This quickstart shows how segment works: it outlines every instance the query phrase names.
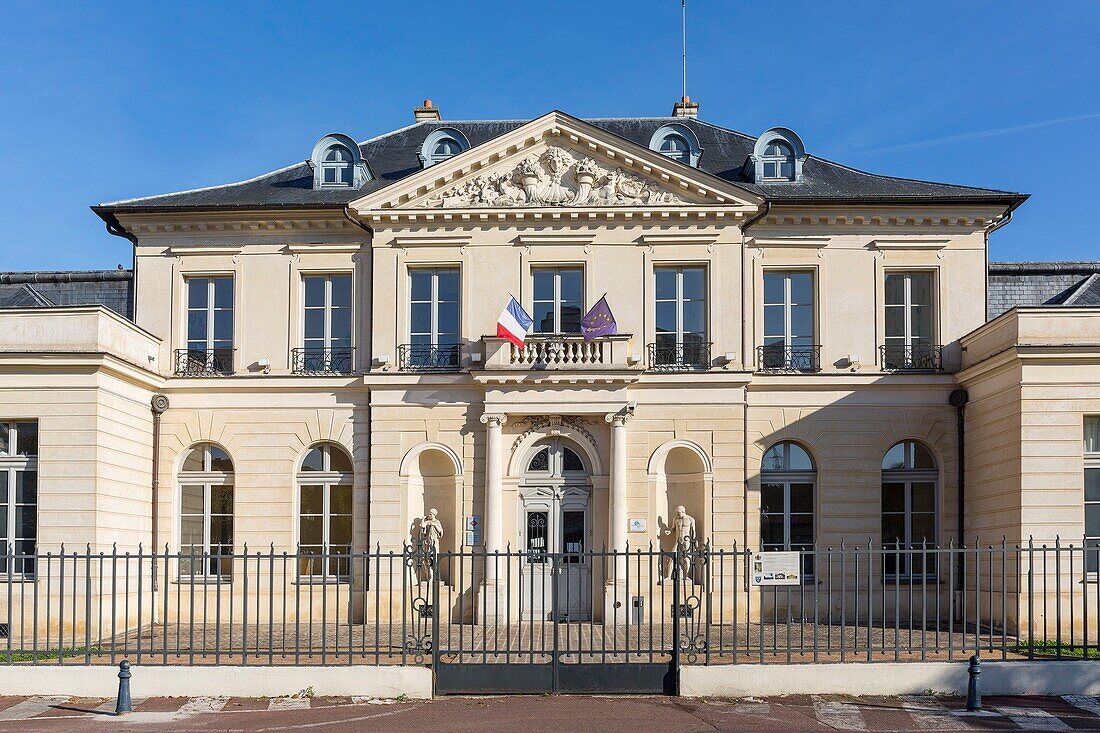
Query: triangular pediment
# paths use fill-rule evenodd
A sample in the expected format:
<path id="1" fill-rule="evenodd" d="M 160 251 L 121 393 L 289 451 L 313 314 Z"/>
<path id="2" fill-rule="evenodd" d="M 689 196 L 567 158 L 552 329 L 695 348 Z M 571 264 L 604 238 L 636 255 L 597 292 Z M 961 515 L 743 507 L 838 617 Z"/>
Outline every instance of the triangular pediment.
<path id="1" fill-rule="evenodd" d="M 609 209 L 634 208 L 727 207 L 755 209 L 763 200 L 750 192 L 560 112 L 553 112 L 353 202 L 350 209 L 357 212 L 509 209 L 584 208 Z"/>

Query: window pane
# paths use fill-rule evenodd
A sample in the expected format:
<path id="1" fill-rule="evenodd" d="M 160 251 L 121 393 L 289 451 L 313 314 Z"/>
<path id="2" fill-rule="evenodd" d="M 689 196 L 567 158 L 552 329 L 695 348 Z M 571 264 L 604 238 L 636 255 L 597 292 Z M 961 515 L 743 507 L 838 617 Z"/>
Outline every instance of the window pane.
<path id="1" fill-rule="evenodd" d="M 775 162 L 765 162 L 763 167 L 764 171 L 763 176 L 766 178 L 771 178 L 773 179 L 777 177 L 777 171 L 778 167 Z"/>
<path id="2" fill-rule="evenodd" d="M 911 485 L 911 507 L 913 512 L 934 512 L 935 506 L 935 485 L 931 482 L 913 482 Z"/>
<path id="3" fill-rule="evenodd" d="M 230 309 L 233 307 L 233 279 L 228 277 L 214 278 L 214 303 L 215 307 L 221 309 L 225 308 Z"/>
<path id="4" fill-rule="evenodd" d="M 411 272 L 411 300 L 416 301 L 430 301 L 432 296 L 432 271 L 420 270 Z"/>
<path id="5" fill-rule="evenodd" d="M 760 511 L 763 513 L 781 513 L 785 510 L 784 503 L 784 484 L 780 483 L 763 483 L 761 486 L 761 507 Z"/>
<path id="6" fill-rule="evenodd" d="M 881 508 L 884 513 L 893 512 L 904 512 L 905 508 L 905 483 L 889 482 L 882 483 L 881 500 Z"/>
<path id="7" fill-rule="evenodd" d="M 892 446 L 884 457 L 882 465 L 883 470 L 899 470 L 905 468 L 905 460 L 904 443 L 898 443 Z"/>
<path id="8" fill-rule="evenodd" d="M 37 502 L 37 474 L 33 471 L 17 471 L 15 478 L 15 486 L 16 502 L 20 504 L 32 504 Z"/>
<path id="9" fill-rule="evenodd" d="M 1100 468 L 1089 468 L 1085 470 L 1085 501 L 1100 501 Z"/>
<path id="10" fill-rule="evenodd" d="M 306 455 L 303 461 L 301 471 L 320 471 L 324 470 L 323 463 L 323 454 L 320 448 L 312 448 Z"/>
<path id="11" fill-rule="evenodd" d="M 233 471 L 232 461 L 224 450 L 214 445 L 209 445 L 210 461 L 210 470 L 212 471 L 229 473 Z"/>
<path id="12" fill-rule="evenodd" d="M 536 453 L 531 459 L 528 466 L 528 471 L 549 471 L 549 448 L 543 448 Z"/>
<path id="13" fill-rule="evenodd" d="M 351 333 L 351 310 L 343 308 L 330 311 L 330 335 L 333 340 L 343 340 L 350 339 Z"/>
<path id="14" fill-rule="evenodd" d="M 187 281 L 188 290 L 187 291 L 187 307 L 190 309 L 206 309 L 208 302 L 208 280 L 205 278 L 189 278 Z"/>
<path id="15" fill-rule="evenodd" d="M 231 515 L 233 511 L 233 487 L 229 485 L 223 486 L 211 486 L 211 514 L 220 514 Z"/>
<path id="16" fill-rule="evenodd" d="M 36 507 L 32 506 L 17 506 L 15 509 L 15 537 L 21 539 L 36 539 Z"/>
<path id="17" fill-rule="evenodd" d="M 904 304 L 904 274 L 887 274 L 885 280 L 885 303 L 888 305 L 900 305 Z"/>
<path id="18" fill-rule="evenodd" d="M 210 541 L 210 545 L 231 545 L 233 538 L 233 518 L 230 516 L 211 516 L 210 521 L 211 532 Z"/>
<path id="19" fill-rule="evenodd" d="M 683 268 L 683 297 L 686 299 L 704 299 L 706 295 L 705 268 Z"/>
<path id="20" fill-rule="evenodd" d="M 199 546 L 200 550 L 204 540 L 203 535 L 203 517 L 201 515 L 186 515 L 181 518 L 181 545 L 187 552 L 188 546 L 193 545 Z"/>
<path id="21" fill-rule="evenodd" d="M 913 463 L 912 467 L 919 470 L 923 469 L 934 470 L 936 465 L 933 457 L 926 447 L 919 443 L 914 442 L 912 445 L 912 457 Z"/>
<path id="22" fill-rule="evenodd" d="M 809 272 L 792 272 L 790 276 L 791 304 L 812 305 L 813 301 L 813 275 Z"/>
<path id="23" fill-rule="evenodd" d="M 658 300 L 668 300 L 675 299 L 677 295 L 676 280 L 677 273 L 675 269 L 669 268 L 659 268 L 655 270 L 655 298 Z"/>
<path id="24" fill-rule="evenodd" d="M 581 330 L 581 320 L 583 316 L 582 309 L 578 302 L 569 302 L 563 301 L 560 307 L 560 316 L 561 324 L 560 329 L 562 333 L 579 333 Z"/>
<path id="25" fill-rule="evenodd" d="M 791 332 L 793 338 L 802 337 L 812 340 L 814 333 L 814 322 L 812 306 L 791 306 Z"/>
<path id="26" fill-rule="evenodd" d="M 657 302 L 655 310 L 655 327 L 657 332 L 675 333 L 677 329 L 676 314 L 676 306 L 675 302 Z"/>
<path id="27" fill-rule="evenodd" d="M 330 517 L 330 544 L 338 546 L 343 545 L 350 545 L 352 541 L 352 517 L 347 515 L 340 515 Z"/>
<path id="28" fill-rule="evenodd" d="M 784 339 L 786 331 L 785 316 L 785 311 L 784 306 L 780 305 L 764 306 L 764 334 L 766 338 Z"/>
<path id="29" fill-rule="evenodd" d="M 785 301 L 785 273 L 781 272 L 770 272 L 764 274 L 764 303 L 773 305 L 776 304 L 783 304 Z"/>
<path id="30" fill-rule="evenodd" d="M 554 298 L 554 270 L 541 269 L 533 271 L 533 299 L 540 301 L 552 301 Z"/>
<path id="31" fill-rule="evenodd" d="M 352 279 L 351 275 L 337 275 L 330 277 L 331 302 L 332 306 L 350 308 L 352 301 L 352 295 L 351 291 Z"/>
<path id="32" fill-rule="evenodd" d="M 910 282 L 910 302 L 914 305 L 921 305 L 930 306 L 933 302 L 931 285 L 932 281 L 932 273 L 922 272 L 909 274 Z"/>
<path id="33" fill-rule="evenodd" d="M 38 454 L 38 424 L 35 422 L 17 422 L 15 425 L 17 436 L 16 454 L 23 456 L 34 456 Z M 7 435 L 6 426 L 0 424 L 0 433 L 2 433 L 6 443 Z M 0 449 L 0 453 L 4 452 Z"/>
<path id="34" fill-rule="evenodd" d="M 215 340 L 224 341 L 231 341 L 233 337 L 233 315 L 232 311 L 224 311 L 220 310 L 214 312 L 214 328 L 213 335 Z"/>
<path id="35" fill-rule="evenodd" d="M 788 443 L 789 459 L 789 469 L 793 471 L 809 471 L 814 470 L 812 460 L 807 452 L 797 444 L 793 443 Z"/>
<path id="36" fill-rule="evenodd" d="M 792 483 L 790 486 L 790 512 L 812 514 L 814 510 L 813 489 L 813 484 L 807 483 Z"/>
<path id="37" fill-rule="evenodd" d="M 544 302 L 536 301 L 533 306 L 532 311 L 532 317 L 534 321 L 534 329 L 540 333 L 553 333 L 555 329 L 554 318 L 554 304 L 548 301 Z"/>
<path id="38" fill-rule="evenodd" d="M 1089 452 L 1100 453 L 1100 417 L 1084 417 L 1084 451 Z"/>
<path id="39" fill-rule="evenodd" d="M 330 504 L 330 512 L 334 515 L 350 515 L 353 513 L 352 506 L 352 487 L 345 485 L 339 485 L 331 487 Z"/>
<path id="40" fill-rule="evenodd" d="M 324 513 L 324 490 L 323 486 L 317 485 L 302 485 L 300 488 L 300 515 L 319 515 Z"/>
<path id="41" fill-rule="evenodd" d="M 567 553 L 580 553 L 584 551 L 584 517 L 585 515 L 583 511 L 564 511 L 563 516 L 563 551 Z"/>
<path id="42" fill-rule="evenodd" d="M 351 473 L 353 469 L 350 458 L 343 450 L 335 446 L 329 446 L 329 470 L 335 472 Z"/>
<path id="43" fill-rule="evenodd" d="M 791 530 L 790 543 L 793 545 L 808 545 L 812 544 L 814 540 L 813 531 L 813 519 L 812 515 L 804 514 L 793 514 L 790 518 L 790 532 Z"/>
<path id="44" fill-rule="evenodd" d="M 904 547 L 904 514 L 885 514 L 882 518 L 882 545 L 893 545 L 896 543 L 902 543 Z"/>
<path id="45" fill-rule="evenodd" d="M 8 507 L 6 503 L 2 503 L 0 506 L 0 540 L 5 540 L 9 539 L 7 535 L 8 523 Z M 4 547 L 0 547 L 0 554 L 4 553 L 7 549 Z M 5 474 L 0 473 L 0 479 L 6 478 Z"/>
<path id="46" fill-rule="evenodd" d="M 411 305 L 411 322 L 410 331 L 413 333 L 431 333 L 431 302 L 422 303 L 418 302 Z"/>
<path id="47" fill-rule="evenodd" d="M 198 311 L 190 310 L 187 315 L 187 336 L 189 341 L 206 342 L 208 329 L 208 313 L 203 310 Z"/>
<path id="48" fill-rule="evenodd" d="M 683 331 L 699 334 L 704 334 L 706 330 L 705 324 L 706 322 L 705 302 L 699 301 L 683 303 Z"/>
<path id="49" fill-rule="evenodd" d="M 782 514 L 769 514 L 761 516 L 761 540 L 762 544 L 783 545 L 786 540 L 784 533 L 784 518 Z"/>
<path id="50" fill-rule="evenodd" d="M 0 422 L 0 456 L 4 456 L 9 455 L 9 424 Z"/>
<path id="51" fill-rule="evenodd" d="M 583 300 L 583 272 L 580 268 L 560 269 L 560 296 L 563 301 L 579 302 Z"/>
<path id="52" fill-rule="evenodd" d="M 912 516 L 911 533 L 911 546 L 916 547 L 920 547 L 922 542 L 926 542 L 929 546 L 935 545 L 935 521 L 934 514 L 926 513 L 914 513 Z"/>
<path id="53" fill-rule="evenodd" d="M 1089 536 L 1100 537 L 1100 505 L 1089 504 L 1085 506 L 1085 534 Z"/>
<path id="54" fill-rule="evenodd" d="M 912 313 L 911 318 L 911 337 L 930 340 L 932 337 L 932 310 L 931 306 L 915 306 L 911 308 Z"/>
<path id="55" fill-rule="evenodd" d="M 568 448 L 563 448 L 563 470 L 568 471 L 580 471 L 584 470 L 583 462 L 575 452 Z"/>
<path id="56" fill-rule="evenodd" d="M 778 443 L 767 451 L 762 459 L 761 468 L 762 471 L 783 471 L 785 467 L 784 454 L 784 443 Z"/>
<path id="57" fill-rule="evenodd" d="M 887 307 L 885 311 L 885 333 L 887 337 L 903 337 L 906 335 L 905 330 L 905 309 L 898 307 Z"/>
<path id="58" fill-rule="evenodd" d="M 310 276 L 304 278 L 305 288 L 305 307 L 322 307 L 325 303 L 325 278 L 318 276 Z"/>
<path id="59" fill-rule="evenodd" d="M 308 340 L 324 339 L 324 311 L 321 309 L 307 309 L 304 314 L 304 338 Z"/>
<path id="60" fill-rule="evenodd" d="M 300 529 L 299 542 L 303 545 L 319 545 L 323 543 L 323 517 L 319 516 L 303 516 L 300 519 Z"/>
<path id="61" fill-rule="evenodd" d="M 438 270 L 437 281 L 437 296 L 440 301 L 459 302 L 459 271 L 456 269 Z"/>
<path id="62" fill-rule="evenodd" d="M 204 511 L 204 488 L 200 485 L 184 485 L 181 490 L 181 514 L 188 515 L 201 515 Z"/>
<path id="63" fill-rule="evenodd" d="M 459 330 L 458 325 L 458 304 L 455 302 L 441 303 L 438 304 L 437 325 L 438 334 L 457 334 Z"/>

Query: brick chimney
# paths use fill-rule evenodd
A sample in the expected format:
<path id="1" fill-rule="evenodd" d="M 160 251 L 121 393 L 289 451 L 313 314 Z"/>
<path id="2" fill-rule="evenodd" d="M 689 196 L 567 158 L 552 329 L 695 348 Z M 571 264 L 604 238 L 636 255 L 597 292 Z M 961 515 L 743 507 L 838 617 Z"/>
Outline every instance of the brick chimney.
<path id="1" fill-rule="evenodd" d="M 700 106 L 698 102 L 693 102 L 688 95 L 684 95 L 681 100 L 676 102 L 674 105 L 672 117 L 697 118 Z"/>
<path id="2" fill-rule="evenodd" d="M 430 99 L 425 99 L 423 105 L 418 107 L 414 107 L 414 122 L 431 121 L 438 121 L 442 119 L 438 108 L 434 107 Z"/>

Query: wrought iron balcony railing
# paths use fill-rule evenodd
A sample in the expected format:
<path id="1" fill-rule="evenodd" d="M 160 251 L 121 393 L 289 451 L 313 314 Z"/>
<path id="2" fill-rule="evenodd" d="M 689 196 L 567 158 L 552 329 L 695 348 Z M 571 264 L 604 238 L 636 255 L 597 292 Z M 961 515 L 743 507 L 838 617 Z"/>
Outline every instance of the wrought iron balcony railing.
<path id="1" fill-rule="evenodd" d="M 433 345 L 405 344 L 398 346 L 399 370 L 424 372 L 441 371 L 454 371 L 460 368 L 460 354 L 461 348 L 459 344 L 437 346 Z"/>
<path id="2" fill-rule="evenodd" d="M 233 374 L 233 354 L 235 349 L 230 348 L 198 349 L 175 349 L 174 371 L 177 376 L 185 376 L 206 377 L 227 376 Z"/>
<path id="3" fill-rule="evenodd" d="M 880 345 L 880 362 L 884 371 L 928 372 L 942 371 L 942 345 L 920 344 L 900 345 Z"/>
<path id="4" fill-rule="evenodd" d="M 652 343 L 648 345 L 648 366 L 651 371 L 686 371 L 707 370 L 711 364 L 711 342 L 704 343 L 670 344 Z"/>
<path id="5" fill-rule="evenodd" d="M 308 375 L 345 375 L 353 373 L 355 368 L 354 355 L 355 351 L 354 347 L 340 347 L 327 349 L 306 347 L 291 349 L 291 366 L 293 374 Z"/>
<path id="6" fill-rule="evenodd" d="M 810 373 L 820 371 L 820 345 L 794 346 L 788 346 L 784 344 L 757 346 L 757 362 L 759 371 L 769 373 Z"/>

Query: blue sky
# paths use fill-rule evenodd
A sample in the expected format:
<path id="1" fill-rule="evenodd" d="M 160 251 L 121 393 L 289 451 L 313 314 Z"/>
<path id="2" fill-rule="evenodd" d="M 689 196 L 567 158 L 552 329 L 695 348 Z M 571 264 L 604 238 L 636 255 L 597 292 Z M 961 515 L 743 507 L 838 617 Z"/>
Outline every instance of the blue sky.
<path id="1" fill-rule="evenodd" d="M 291 3 L 19 2 L 0 0 L 0 24 L 7 30 L 0 68 L 0 204 L 5 226 L 0 245 L 0 270 L 112 267 L 130 261 L 129 243 L 108 235 L 87 206 L 97 202 L 240 180 L 306 158 L 319 136 L 337 130 L 361 140 L 410 123 L 412 106 L 430 96 L 448 119 L 533 118 L 555 107 L 578 116 L 665 115 L 681 93 L 679 0 L 503 0 Z M 710 122 L 754 134 L 777 124 L 796 129 L 811 153 L 874 172 L 1029 192 L 1033 197 L 991 241 L 992 259 L 1100 259 L 1095 220 L 1100 123 L 1100 3 L 1091 1 L 789 2 L 689 0 L 688 90 Z"/>

